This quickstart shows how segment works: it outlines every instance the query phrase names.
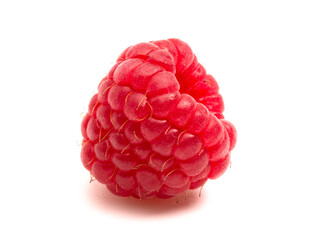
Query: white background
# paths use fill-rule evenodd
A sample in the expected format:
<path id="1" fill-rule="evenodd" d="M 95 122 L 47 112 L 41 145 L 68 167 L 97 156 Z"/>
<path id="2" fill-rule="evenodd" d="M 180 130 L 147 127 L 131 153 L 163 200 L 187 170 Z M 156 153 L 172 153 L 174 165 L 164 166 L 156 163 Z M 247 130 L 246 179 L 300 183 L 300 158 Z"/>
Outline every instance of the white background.
<path id="1" fill-rule="evenodd" d="M 248 239 L 310 239 L 310 197 L 309 116 L 310 46 L 310 13 L 309 1 L 149 1 L 0 1 L 0 101 L 1 107 L 0 130 L 1 163 L 0 172 L 1 195 L 0 200 L 0 239 Z M 205 185 L 200 198 L 197 191 L 191 192 L 185 201 L 183 194 L 179 199 L 143 201 L 112 196 L 104 187 L 96 182 L 88 184 L 89 174 L 83 167 L 79 158 L 81 136 L 80 131 L 81 113 L 86 110 L 89 101 L 99 82 L 109 70 L 116 58 L 127 46 L 145 41 L 165 39 L 172 37 L 180 38 L 189 44 L 209 73 L 216 78 L 225 101 L 225 117 L 236 125 L 238 132 L 238 143 L 232 154 L 232 165 L 222 177 Z"/>

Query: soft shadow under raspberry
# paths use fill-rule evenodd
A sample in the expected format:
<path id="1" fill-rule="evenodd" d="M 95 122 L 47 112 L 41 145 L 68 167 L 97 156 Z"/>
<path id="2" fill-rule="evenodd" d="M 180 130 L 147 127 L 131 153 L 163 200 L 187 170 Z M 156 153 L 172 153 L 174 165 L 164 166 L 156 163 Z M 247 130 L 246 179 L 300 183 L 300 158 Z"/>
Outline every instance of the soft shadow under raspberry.
<path id="1" fill-rule="evenodd" d="M 202 204 L 206 204 L 206 188 L 202 193 L 201 197 L 199 197 L 199 189 L 190 191 L 186 194 L 184 193 L 169 199 L 156 199 L 158 198 L 140 200 L 132 197 L 118 197 L 110 193 L 105 186 L 95 181 L 85 186 L 86 190 L 86 194 L 88 199 L 96 208 L 100 209 L 105 212 L 109 212 L 113 214 L 125 215 L 141 217 L 152 216 L 159 216 L 167 214 L 180 214 L 185 212 L 190 211 L 198 207 Z"/>

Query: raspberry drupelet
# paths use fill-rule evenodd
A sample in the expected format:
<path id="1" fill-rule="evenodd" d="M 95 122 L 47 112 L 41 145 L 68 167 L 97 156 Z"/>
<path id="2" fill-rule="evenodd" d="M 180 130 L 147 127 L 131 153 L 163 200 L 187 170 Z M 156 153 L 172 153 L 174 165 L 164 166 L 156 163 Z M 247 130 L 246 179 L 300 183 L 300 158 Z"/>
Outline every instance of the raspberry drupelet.
<path id="1" fill-rule="evenodd" d="M 190 47 L 184 42 L 178 39 L 170 39 L 137 44 L 126 49 L 119 57 L 107 76 L 103 78 L 98 87 L 98 91 L 90 101 L 87 113 L 82 121 L 81 128 L 83 139 L 81 153 L 81 159 L 84 166 L 97 181 L 106 185 L 113 194 L 124 197 L 131 196 L 141 199 L 156 197 L 161 198 L 168 198 L 190 189 L 195 189 L 203 186 L 208 179 L 216 179 L 224 173 L 230 162 L 230 153 L 236 143 L 236 128 L 223 117 L 224 103 L 216 81 L 197 60 Z"/>

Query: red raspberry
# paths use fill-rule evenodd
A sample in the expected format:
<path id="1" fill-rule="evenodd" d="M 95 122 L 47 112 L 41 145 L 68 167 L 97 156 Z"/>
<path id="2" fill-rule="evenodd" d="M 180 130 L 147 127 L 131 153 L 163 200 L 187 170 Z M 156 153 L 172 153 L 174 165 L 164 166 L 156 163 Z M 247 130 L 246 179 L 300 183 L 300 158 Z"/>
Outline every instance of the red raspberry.
<path id="1" fill-rule="evenodd" d="M 116 63 L 105 78 L 100 82 L 97 93 L 90 100 L 88 112 L 82 122 L 83 143 L 81 153 L 81 159 L 84 166 L 96 180 L 106 185 L 111 192 L 119 196 L 131 196 L 142 199 L 151 197 L 168 198 L 187 190 L 201 187 L 209 179 L 215 179 L 224 173 L 230 163 L 230 152 L 236 144 L 236 130 L 232 124 L 223 118 L 224 103 L 217 83 L 213 77 L 207 73 L 187 44 L 177 39 L 164 40 L 137 44 L 126 49 L 119 57 Z"/>

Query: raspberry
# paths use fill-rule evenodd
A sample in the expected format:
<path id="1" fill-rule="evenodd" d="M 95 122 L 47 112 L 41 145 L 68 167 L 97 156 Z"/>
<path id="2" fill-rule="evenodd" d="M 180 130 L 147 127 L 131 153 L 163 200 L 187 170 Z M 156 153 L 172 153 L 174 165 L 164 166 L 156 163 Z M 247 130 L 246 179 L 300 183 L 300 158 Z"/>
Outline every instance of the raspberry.
<path id="1" fill-rule="evenodd" d="M 83 119 L 81 129 L 83 138 L 81 154 L 81 159 L 84 166 L 97 181 L 106 185 L 113 194 L 124 197 L 131 196 L 141 199 L 156 197 L 161 198 L 168 198 L 190 189 L 195 189 L 203 186 L 208 179 L 216 179 L 224 173 L 230 162 L 230 153 L 236 143 L 236 128 L 223 117 L 224 107 L 223 97 L 219 94 L 219 87 L 215 79 L 207 73 L 187 44 L 177 39 L 163 40 L 137 44 L 126 49 L 119 57 L 107 76 L 103 78 L 98 87 L 98 92 L 90 100 L 88 112 Z"/>

